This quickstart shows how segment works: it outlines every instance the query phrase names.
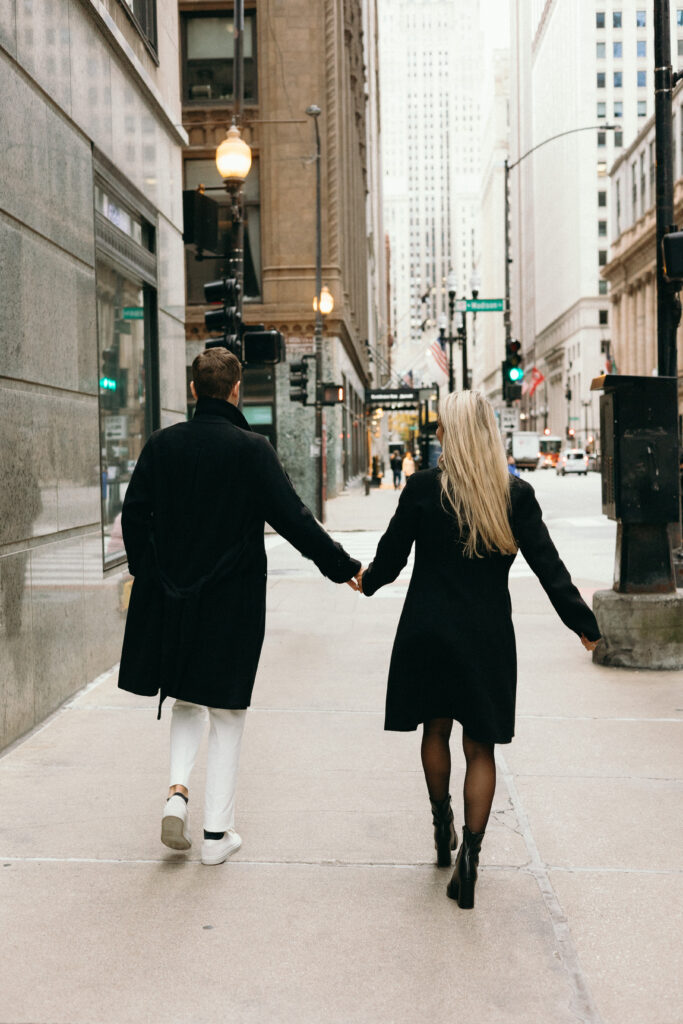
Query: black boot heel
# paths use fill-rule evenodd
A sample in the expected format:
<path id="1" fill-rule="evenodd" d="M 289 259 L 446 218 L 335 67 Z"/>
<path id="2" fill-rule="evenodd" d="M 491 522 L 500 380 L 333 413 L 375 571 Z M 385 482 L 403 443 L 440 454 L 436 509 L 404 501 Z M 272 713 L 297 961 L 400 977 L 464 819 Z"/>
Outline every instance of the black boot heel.
<path id="1" fill-rule="evenodd" d="M 437 852 L 437 865 L 442 866 L 451 866 L 451 851 L 457 848 L 457 837 L 454 826 L 454 822 L 450 795 L 441 801 L 430 801 L 432 809 L 435 847 Z"/>
<path id="2" fill-rule="evenodd" d="M 484 833 L 472 834 L 465 825 L 463 831 L 463 841 L 457 857 L 454 872 L 447 889 L 447 895 L 452 899 L 456 900 L 461 909 L 472 909 L 474 905 L 474 894 L 477 877 L 477 869 L 480 851 Z"/>

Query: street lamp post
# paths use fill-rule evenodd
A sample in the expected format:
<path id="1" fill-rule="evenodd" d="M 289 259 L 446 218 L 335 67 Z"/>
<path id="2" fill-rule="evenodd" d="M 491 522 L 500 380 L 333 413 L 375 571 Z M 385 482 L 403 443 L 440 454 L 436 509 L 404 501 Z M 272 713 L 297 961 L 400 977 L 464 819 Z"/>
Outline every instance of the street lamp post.
<path id="1" fill-rule="evenodd" d="M 319 521 L 324 522 L 324 488 L 322 454 L 322 444 L 323 412 L 321 386 L 323 371 L 323 335 L 322 284 L 322 238 L 321 215 L 321 145 L 318 119 L 321 112 L 321 108 L 314 104 L 307 107 L 306 114 L 312 118 L 315 132 L 316 151 L 315 155 L 316 171 L 316 248 L 315 279 L 316 299 L 314 304 L 315 316 L 314 341 L 315 349 L 316 384 L 315 399 L 315 443 L 317 464 L 316 509 Z"/>
<path id="2" fill-rule="evenodd" d="M 448 340 L 449 346 L 449 362 L 448 366 L 449 378 L 449 394 L 455 390 L 454 380 L 453 351 L 454 338 L 453 333 L 453 322 L 455 307 L 455 301 L 457 289 L 457 280 L 454 272 L 451 268 L 447 276 L 448 306 L 448 312 L 449 334 Z"/>
<path id="3" fill-rule="evenodd" d="M 462 364 L 462 389 L 466 390 L 468 386 L 468 364 L 467 341 L 467 329 L 466 312 L 460 312 L 458 315 L 458 335 L 461 346 Z"/>

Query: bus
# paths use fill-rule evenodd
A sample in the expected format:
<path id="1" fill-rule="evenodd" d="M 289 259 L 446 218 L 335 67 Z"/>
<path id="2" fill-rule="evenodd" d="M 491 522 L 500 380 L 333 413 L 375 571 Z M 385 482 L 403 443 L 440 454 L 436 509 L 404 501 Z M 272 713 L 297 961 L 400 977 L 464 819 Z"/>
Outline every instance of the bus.
<path id="1" fill-rule="evenodd" d="M 537 467 L 543 469 L 550 468 L 556 468 L 562 446 L 562 438 L 555 436 L 542 435 L 539 439 L 539 445 L 540 459 Z"/>

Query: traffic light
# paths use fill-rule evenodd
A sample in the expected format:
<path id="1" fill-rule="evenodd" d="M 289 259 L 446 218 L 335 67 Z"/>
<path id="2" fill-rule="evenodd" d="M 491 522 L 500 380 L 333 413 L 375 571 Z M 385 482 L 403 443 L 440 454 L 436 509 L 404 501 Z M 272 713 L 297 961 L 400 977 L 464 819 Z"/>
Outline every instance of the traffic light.
<path id="1" fill-rule="evenodd" d="M 205 312 L 205 327 L 210 332 L 221 332 L 221 338 L 207 340 L 206 348 L 222 346 L 226 348 L 242 360 L 242 324 L 239 309 L 239 281 L 234 277 L 224 277 L 223 279 L 204 284 L 205 303 L 221 307 Z"/>
<path id="2" fill-rule="evenodd" d="M 101 355 L 101 371 L 99 382 L 102 408 L 109 411 L 115 411 L 123 405 L 123 397 L 119 392 L 120 379 L 119 354 L 116 346 L 102 350 Z"/>
<path id="3" fill-rule="evenodd" d="M 575 429 L 571 427 L 568 427 L 567 430 L 566 435 L 568 440 L 571 440 L 575 438 Z"/>
<path id="4" fill-rule="evenodd" d="M 283 357 L 285 349 L 284 337 L 278 330 L 265 330 L 262 325 L 251 326 L 245 325 L 243 329 L 243 360 L 245 364 L 251 364 L 272 365 L 280 362 Z"/>
<path id="5" fill-rule="evenodd" d="M 300 362 L 290 363 L 290 400 L 294 402 L 299 402 L 304 406 L 308 404 L 308 361 L 305 357 Z"/>
<path id="6" fill-rule="evenodd" d="M 325 383 L 321 385 L 321 404 L 325 406 L 331 406 L 339 403 L 343 403 L 345 395 L 345 390 L 343 386 L 332 383 Z"/>
<path id="7" fill-rule="evenodd" d="M 505 401 L 512 401 L 521 398 L 521 384 L 524 374 L 524 370 L 522 366 L 521 345 L 519 341 L 514 339 L 507 339 L 506 344 L 506 357 L 502 364 L 502 385 L 503 397 Z"/>

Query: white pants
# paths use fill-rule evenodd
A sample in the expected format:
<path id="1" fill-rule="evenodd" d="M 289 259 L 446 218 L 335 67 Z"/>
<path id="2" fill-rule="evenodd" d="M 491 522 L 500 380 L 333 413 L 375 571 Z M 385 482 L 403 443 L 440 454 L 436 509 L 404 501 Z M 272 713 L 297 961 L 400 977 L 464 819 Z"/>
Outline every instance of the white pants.
<path id="1" fill-rule="evenodd" d="M 223 832 L 234 827 L 235 795 L 240 748 L 247 709 L 237 710 L 208 708 L 179 700 L 173 704 L 170 737 L 170 786 L 181 785 L 189 789 L 189 780 L 205 730 L 207 709 L 210 727 L 208 746 L 204 820 L 204 829 L 211 832 Z"/>

